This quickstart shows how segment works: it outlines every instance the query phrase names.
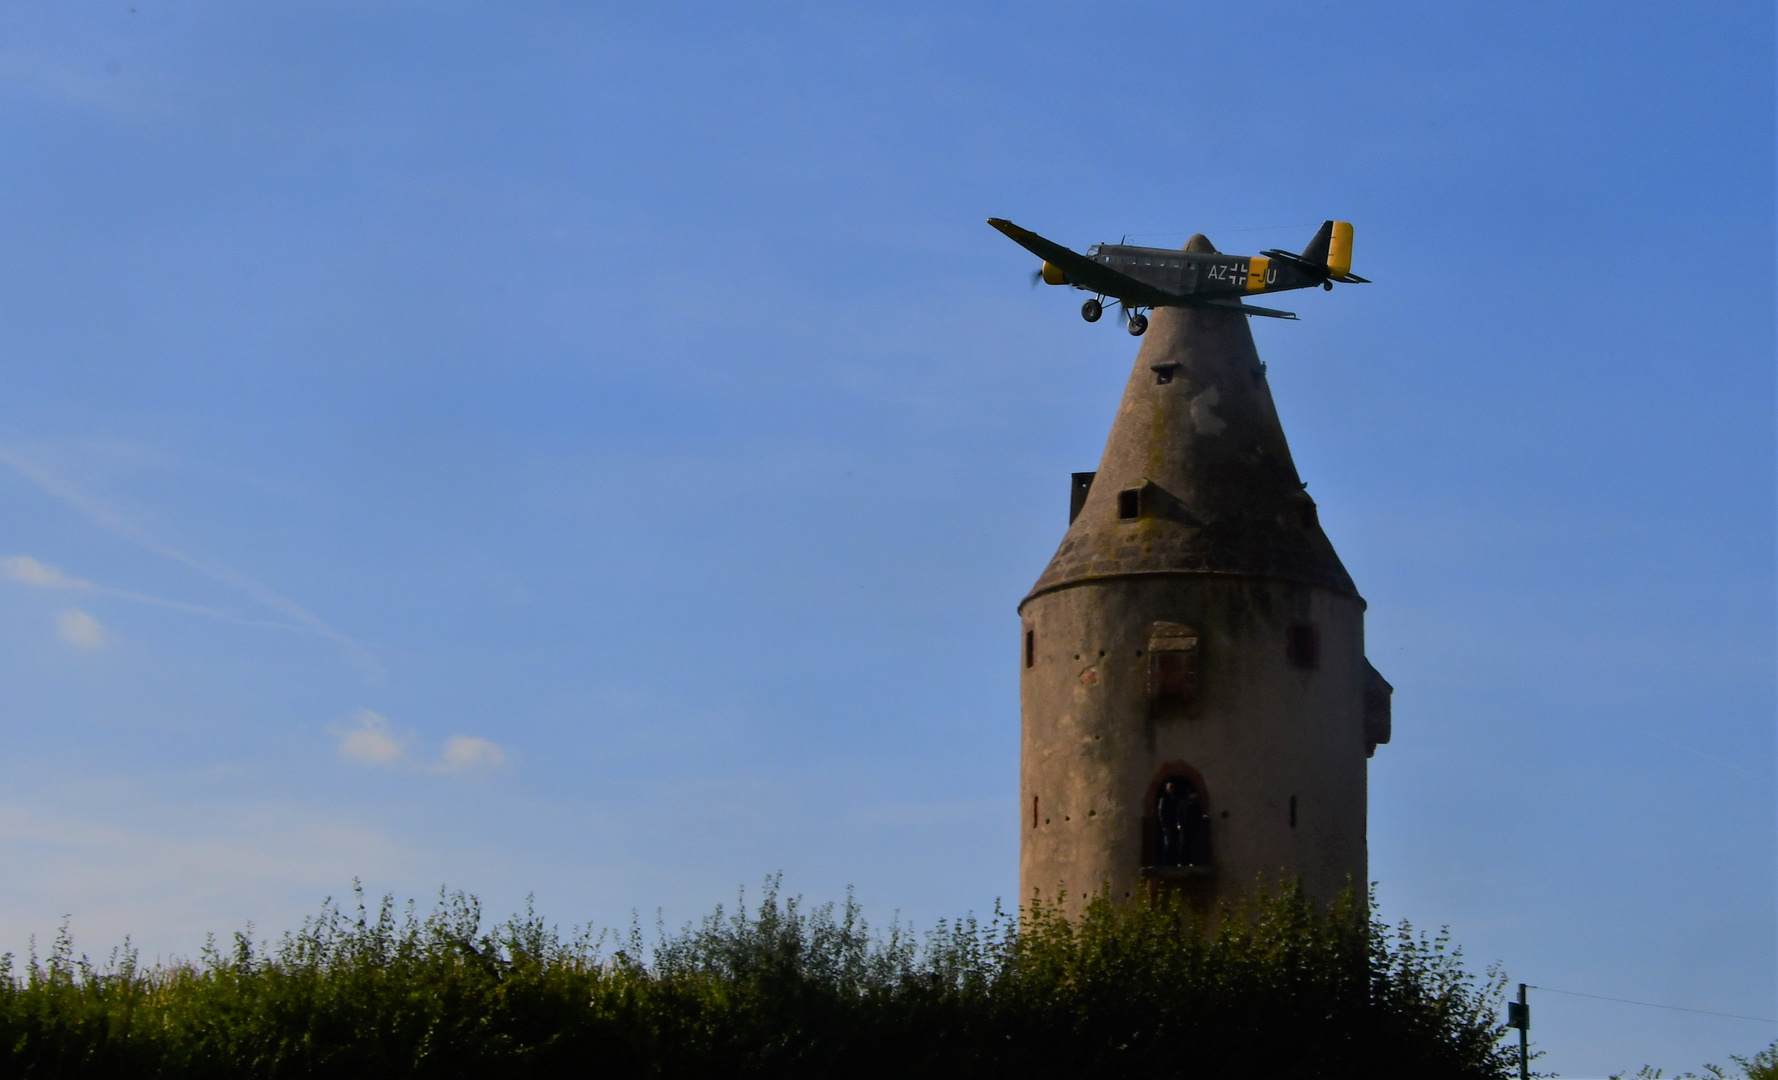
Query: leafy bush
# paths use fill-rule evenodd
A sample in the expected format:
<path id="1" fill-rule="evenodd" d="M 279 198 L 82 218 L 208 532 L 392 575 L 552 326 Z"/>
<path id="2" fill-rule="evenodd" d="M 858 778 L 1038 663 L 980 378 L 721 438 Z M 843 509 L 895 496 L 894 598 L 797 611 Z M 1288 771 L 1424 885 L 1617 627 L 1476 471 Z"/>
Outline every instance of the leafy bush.
<path id="1" fill-rule="evenodd" d="M 1757 1053 L 1751 1059 L 1731 1054 L 1731 1059 L 1740 1070 L 1740 1080 L 1778 1080 L 1778 1040 Z M 1705 1064 L 1702 1074 L 1687 1072 L 1676 1075 L 1672 1080 L 1734 1080 L 1727 1071 L 1715 1064 Z M 1661 1069 L 1645 1065 L 1633 1076 L 1632 1080 L 1662 1080 L 1663 1073 Z M 1621 1075 L 1614 1075 L 1610 1080 L 1621 1080 Z"/>
<path id="2" fill-rule="evenodd" d="M 1321 911 L 1294 888 L 1204 917 L 1175 902 L 1119 907 L 1103 895 L 1076 921 L 1038 904 L 1018 922 L 1004 915 L 944 923 L 920 939 L 899 924 L 873 935 L 853 901 L 810 909 L 769 882 L 759 906 L 715 914 L 648 947 L 640 934 L 560 933 L 529 910 L 485 931 L 478 901 L 461 893 L 446 895 L 423 917 L 411 903 L 399 917 L 391 898 L 349 914 L 333 903 L 270 948 L 238 933 L 227 950 L 210 943 L 198 961 L 143 968 L 127 943 L 101 965 L 76 956 L 65 928 L 46 959 L 0 960 L 0 1061 L 9 1076 L 182 1077 L 1020 1077 L 1509 1077 L 1517 1064 L 1497 1017 L 1503 978 L 1472 979 L 1447 941 L 1374 922 L 1365 903 L 1349 897 Z"/>

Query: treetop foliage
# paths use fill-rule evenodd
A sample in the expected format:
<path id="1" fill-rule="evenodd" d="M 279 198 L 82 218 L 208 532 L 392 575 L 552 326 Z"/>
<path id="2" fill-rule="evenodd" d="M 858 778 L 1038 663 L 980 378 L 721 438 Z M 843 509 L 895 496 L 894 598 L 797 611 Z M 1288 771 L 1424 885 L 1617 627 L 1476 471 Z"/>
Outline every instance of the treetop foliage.
<path id="1" fill-rule="evenodd" d="M 356 895 L 352 909 L 332 903 L 274 943 L 254 944 L 250 928 L 224 947 L 211 940 L 197 960 L 144 967 L 127 941 L 102 964 L 77 955 L 65 927 L 45 958 L 0 959 L 0 1061 L 10 1076 L 192 1077 L 888 1077 L 1324 1077 L 1505 1078 L 1517 1071 L 1499 1014 L 1505 978 L 1469 975 L 1448 939 L 1376 922 L 1365 899 L 1349 895 L 1321 910 L 1293 887 L 1204 914 L 1168 895 L 1127 907 L 1100 896 L 1076 920 L 1039 901 L 1015 918 L 1003 912 L 942 923 L 922 936 L 898 923 L 873 933 L 855 900 L 810 907 L 768 880 L 760 898 L 671 933 L 560 931 L 530 909 L 490 926 L 474 896 L 443 892 L 429 911 Z"/>

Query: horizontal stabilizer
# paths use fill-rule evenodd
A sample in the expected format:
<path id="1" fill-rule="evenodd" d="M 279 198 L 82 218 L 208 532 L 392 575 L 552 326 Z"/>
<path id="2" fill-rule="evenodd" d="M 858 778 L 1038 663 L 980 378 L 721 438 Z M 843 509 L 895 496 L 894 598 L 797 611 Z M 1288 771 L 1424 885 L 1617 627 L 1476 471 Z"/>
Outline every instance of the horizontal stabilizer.
<path id="1" fill-rule="evenodd" d="M 1238 300 L 1203 299 L 1192 302 L 1190 306 L 1207 306 L 1234 310 L 1250 316 L 1254 315 L 1293 320 L 1298 320 L 1298 316 L 1294 313 L 1242 303 Z"/>
<path id="2" fill-rule="evenodd" d="M 1370 280 L 1348 272 L 1347 274 L 1334 278 L 1334 280 L 1344 283 L 1371 283 Z"/>
<path id="3" fill-rule="evenodd" d="M 1325 267 L 1317 265 L 1307 260 L 1303 256 L 1277 249 L 1269 249 L 1260 253 L 1265 257 L 1278 261 L 1290 264 L 1310 274 L 1320 276 L 1326 273 Z"/>

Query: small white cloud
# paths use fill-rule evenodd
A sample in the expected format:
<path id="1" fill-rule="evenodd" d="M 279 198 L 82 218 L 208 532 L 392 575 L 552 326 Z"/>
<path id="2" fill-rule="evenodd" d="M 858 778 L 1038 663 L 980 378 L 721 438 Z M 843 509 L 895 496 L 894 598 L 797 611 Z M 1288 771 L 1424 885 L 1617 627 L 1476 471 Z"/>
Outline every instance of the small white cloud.
<path id="1" fill-rule="evenodd" d="M 56 623 L 57 632 L 66 642 L 86 651 L 97 650 L 106 644 L 108 635 L 104 627 L 92 616 L 77 609 L 69 609 L 58 616 Z"/>
<path id="2" fill-rule="evenodd" d="M 0 577 L 25 584 L 47 588 L 92 590 L 96 587 L 90 582 L 65 575 L 57 569 L 28 556 L 21 555 L 0 558 Z"/>
<path id="3" fill-rule="evenodd" d="M 387 718 L 367 708 L 360 708 L 353 713 L 348 724 L 336 725 L 330 729 L 337 738 L 337 752 L 343 759 L 364 764 L 379 765 L 391 764 L 405 757 L 411 739 L 395 734 Z"/>
<path id="4" fill-rule="evenodd" d="M 493 742 L 477 737 L 454 735 L 447 739 L 441 760 L 430 770 L 441 773 L 460 773 L 498 769 L 507 760 L 504 751 Z"/>
<path id="5" fill-rule="evenodd" d="M 432 762 L 416 761 L 411 752 L 417 739 L 413 733 L 396 731 L 387 717 L 367 708 L 360 708 L 329 729 L 337 740 L 336 749 L 341 759 L 365 765 L 393 766 L 436 774 L 461 774 L 490 771 L 502 767 L 507 755 L 498 745 L 486 739 L 460 735 L 446 739 L 440 758 Z"/>

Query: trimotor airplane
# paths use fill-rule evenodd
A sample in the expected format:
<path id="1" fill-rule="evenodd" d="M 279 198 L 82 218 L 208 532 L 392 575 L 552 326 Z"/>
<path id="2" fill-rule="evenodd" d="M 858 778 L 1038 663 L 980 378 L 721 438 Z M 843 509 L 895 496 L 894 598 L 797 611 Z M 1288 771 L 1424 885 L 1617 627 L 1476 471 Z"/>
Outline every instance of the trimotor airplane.
<path id="1" fill-rule="evenodd" d="M 1125 313 L 1129 334 L 1142 335 L 1149 324 L 1143 309 L 1198 306 L 1230 309 L 1246 314 L 1296 320 L 1294 313 L 1241 303 L 1240 296 L 1319 286 L 1331 290 L 1334 282 L 1369 283 L 1366 279 L 1350 273 L 1353 227 L 1347 222 L 1326 221 L 1300 255 L 1275 249 L 1250 257 L 1123 245 L 1095 244 L 1082 255 L 1002 219 L 990 218 L 987 223 L 1045 261 L 1032 278 L 1053 285 L 1067 285 L 1096 294 L 1082 305 L 1081 314 L 1088 323 L 1100 319 L 1106 297 L 1117 301 Z"/>

